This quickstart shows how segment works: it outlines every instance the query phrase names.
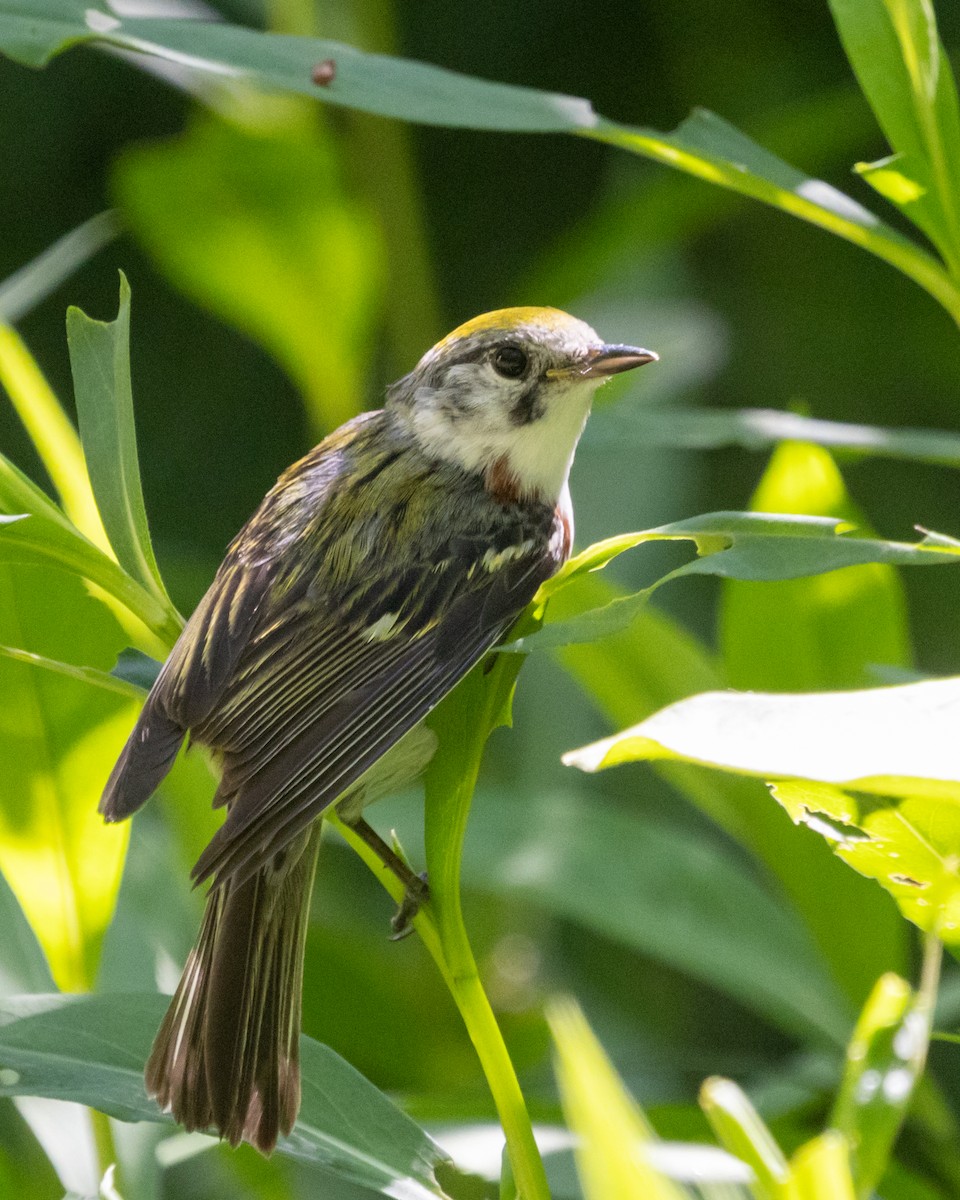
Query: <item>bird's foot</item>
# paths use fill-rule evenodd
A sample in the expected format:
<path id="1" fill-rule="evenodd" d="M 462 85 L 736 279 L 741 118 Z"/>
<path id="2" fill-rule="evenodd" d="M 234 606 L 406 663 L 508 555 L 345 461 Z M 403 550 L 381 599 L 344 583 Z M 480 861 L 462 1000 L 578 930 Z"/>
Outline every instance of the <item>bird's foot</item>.
<path id="1" fill-rule="evenodd" d="M 422 906 L 429 898 L 429 889 L 426 872 L 417 876 L 413 876 L 407 885 L 403 899 L 397 911 L 391 920 L 392 933 L 389 940 L 398 941 L 408 936 L 413 930 L 412 922 Z"/>

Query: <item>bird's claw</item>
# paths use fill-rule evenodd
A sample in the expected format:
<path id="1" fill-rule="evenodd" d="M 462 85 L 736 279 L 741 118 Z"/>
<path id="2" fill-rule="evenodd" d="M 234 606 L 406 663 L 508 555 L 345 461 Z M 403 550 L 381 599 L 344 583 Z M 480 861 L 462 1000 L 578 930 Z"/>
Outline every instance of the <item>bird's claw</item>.
<path id="1" fill-rule="evenodd" d="M 422 906 L 429 898 L 429 889 L 426 871 L 414 878 L 407 887 L 402 902 L 391 920 L 392 933 L 389 940 L 398 941 L 403 939 L 413 932 L 412 922 Z"/>

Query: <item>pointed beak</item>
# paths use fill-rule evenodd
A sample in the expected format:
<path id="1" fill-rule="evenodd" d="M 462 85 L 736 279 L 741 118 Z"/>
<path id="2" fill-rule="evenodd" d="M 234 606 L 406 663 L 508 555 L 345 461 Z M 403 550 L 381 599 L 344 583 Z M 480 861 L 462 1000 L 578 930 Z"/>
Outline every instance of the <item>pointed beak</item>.
<path id="1" fill-rule="evenodd" d="M 658 361 L 659 356 L 652 351 L 627 345 L 613 344 L 606 344 L 591 352 L 585 363 L 578 372 L 581 376 L 589 378 L 607 377 L 624 372 L 645 364 Z"/>

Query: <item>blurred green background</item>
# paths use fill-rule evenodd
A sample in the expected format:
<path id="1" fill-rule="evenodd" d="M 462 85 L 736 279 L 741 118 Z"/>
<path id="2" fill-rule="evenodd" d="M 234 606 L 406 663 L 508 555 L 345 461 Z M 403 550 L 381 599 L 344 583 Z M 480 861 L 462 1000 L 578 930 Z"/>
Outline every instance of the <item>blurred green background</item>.
<path id="1" fill-rule="evenodd" d="M 803 223 L 611 149 L 573 138 L 410 128 L 363 115 L 296 103 L 231 100 L 232 124 L 216 119 L 183 89 L 115 56 L 82 48 L 37 74 L 0 59 L 0 280 L 89 216 L 117 205 L 124 232 L 17 325 L 60 398 L 72 402 L 63 312 L 71 303 L 104 320 L 115 315 L 118 267 L 133 286 L 133 381 L 144 491 L 160 568 L 181 611 L 189 612 L 210 580 L 228 542 L 282 469 L 354 411 L 379 405 L 383 389 L 449 328 L 483 310 L 527 302 L 568 308 L 610 339 L 637 342 L 660 352 L 660 365 L 605 392 L 581 445 L 572 480 L 579 544 L 712 510 L 747 508 L 767 463 L 766 453 L 647 447 L 630 426 L 642 406 L 792 409 L 829 420 L 956 429 L 960 333 L 927 295 L 876 259 Z M 542 999 L 558 989 L 575 992 L 627 1082 L 671 1134 L 703 1135 L 691 1101 L 705 1075 L 729 1073 L 765 1097 L 788 1145 L 809 1131 L 837 1074 L 823 1040 L 658 954 L 642 952 L 662 914 L 641 907 L 647 829 L 665 840 L 657 883 L 667 900 L 721 864 L 779 898 L 784 893 L 749 853 L 647 767 L 588 778 L 560 766 L 560 753 L 646 714 L 640 695 L 602 706 L 558 662 L 535 656 L 523 671 L 513 731 L 494 736 L 466 847 L 467 918 L 534 1113 L 556 1116 Z M 417 3 L 224 0 L 219 9 L 232 21 L 338 38 L 488 78 L 587 96 L 606 117 L 668 130 L 698 104 L 718 112 L 787 160 L 880 211 L 884 204 L 849 170 L 852 161 L 880 159 L 887 148 L 853 79 L 825 4 L 749 0 L 604 4 Z M 492 1116 L 482 1077 L 453 1005 L 418 942 L 387 943 L 388 900 L 352 856 L 332 839 L 321 858 L 307 960 L 304 1025 L 427 1122 Z M 188 865 L 215 822 L 204 806 L 204 768 L 187 762 L 156 806 L 136 819 L 119 907 L 99 963 L 99 986 L 128 990 L 171 983 L 194 934 L 200 899 L 188 892 Z M 852 1015 L 882 968 L 909 969 L 911 951 L 890 899 L 831 860 L 825 847 L 778 812 L 764 817 L 838 889 L 821 893 L 820 947 Z M 839 462 L 854 503 L 882 536 L 910 540 L 915 523 L 960 536 L 960 481 L 948 468 L 855 458 Z M 354 1195 L 296 1165 L 210 1151 L 141 1178 L 136 1196 Z M 960 597 L 952 572 L 904 572 L 914 656 L 892 655 L 928 674 L 957 674 Z M 86 657 L 77 645 L 90 613 L 39 571 L 47 612 L 37 611 L 32 650 L 107 667 L 125 637 L 112 629 Z M 629 934 L 580 915 L 561 887 L 545 901 L 532 858 L 539 851 L 564 864 L 568 892 L 609 877 Z M 656 603 L 706 645 L 716 647 L 718 585 L 702 578 L 659 593 Z M 687 553 L 646 547 L 611 566 L 611 576 L 638 586 Z M 11 407 L 0 405 L 0 446 L 42 483 L 43 471 Z M 759 636 L 738 645 L 744 686 L 791 686 L 764 669 Z M 417 860 L 417 802 L 411 797 L 388 805 L 377 823 L 396 826 Z M 30 1163 L 29 1137 L 2 1100 L 8 1162 Z M 823 949 L 847 892 L 864 902 L 841 942 Z M 960 9 L 940 5 L 943 42 L 960 49 Z M 949 1046 L 934 1056 L 949 1092 L 959 1053 Z M 36 1170 L 29 1195 L 61 1196 L 51 1172 Z M 3 703 L 16 705 L 22 675 L 8 669 Z M 590 841 L 583 831 L 600 812 L 611 836 Z M 924 1145 L 907 1137 L 907 1161 L 924 1165 Z M 673 697 L 654 680 L 643 694 L 663 702 Z M 868 673 L 818 684 L 879 682 Z M 776 634 L 789 659 L 790 627 Z"/>

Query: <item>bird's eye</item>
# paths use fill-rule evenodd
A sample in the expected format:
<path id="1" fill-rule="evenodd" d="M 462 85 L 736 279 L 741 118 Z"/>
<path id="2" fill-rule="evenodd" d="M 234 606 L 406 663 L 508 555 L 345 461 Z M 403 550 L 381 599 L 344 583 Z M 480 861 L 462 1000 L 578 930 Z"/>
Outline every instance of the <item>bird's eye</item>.
<path id="1" fill-rule="evenodd" d="M 523 376 L 528 367 L 529 360 L 526 352 L 516 345 L 506 345 L 496 350 L 492 359 L 493 366 L 497 373 L 506 378 L 517 379 Z"/>

